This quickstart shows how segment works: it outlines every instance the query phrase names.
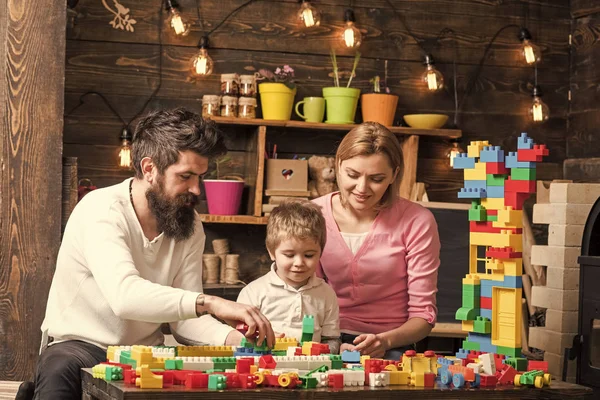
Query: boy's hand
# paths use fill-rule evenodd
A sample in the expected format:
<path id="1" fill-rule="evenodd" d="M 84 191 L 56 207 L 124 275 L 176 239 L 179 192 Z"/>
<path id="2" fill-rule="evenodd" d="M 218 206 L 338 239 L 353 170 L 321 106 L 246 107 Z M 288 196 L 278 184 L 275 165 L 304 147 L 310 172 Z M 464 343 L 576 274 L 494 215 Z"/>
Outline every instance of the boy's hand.
<path id="1" fill-rule="evenodd" d="M 355 345 L 354 350 L 360 351 L 361 355 L 367 355 L 373 358 L 382 358 L 387 350 L 388 346 L 384 338 L 374 334 L 361 334 L 355 338 L 353 342 Z"/>
<path id="2" fill-rule="evenodd" d="M 340 355 L 343 351 L 353 351 L 355 350 L 355 346 L 351 344 L 347 343 L 342 343 L 339 350 Z"/>
<path id="3" fill-rule="evenodd" d="M 241 321 L 248 325 L 248 331 L 245 336 L 252 339 L 256 336 L 254 332 L 258 331 L 257 344 L 261 345 L 266 339 L 268 347 L 272 348 L 275 343 L 275 336 L 270 323 L 264 315 L 255 307 L 227 300 L 214 296 L 205 295 L 204 300 L 204 307 L 208 312 L 225 321 L 230 325 L 234 326 Z"/>

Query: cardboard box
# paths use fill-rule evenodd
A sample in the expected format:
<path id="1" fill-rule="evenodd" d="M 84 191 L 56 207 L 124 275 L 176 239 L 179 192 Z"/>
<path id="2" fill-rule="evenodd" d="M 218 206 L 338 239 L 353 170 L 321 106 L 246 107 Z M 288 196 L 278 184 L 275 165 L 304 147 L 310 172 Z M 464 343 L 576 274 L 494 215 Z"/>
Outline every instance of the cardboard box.
<path id="1" fill-rule="evenodd" d="M 308 164 L 307 160 L 275 159 L 268 159 L 266 162 L 266 190 L 295 191 L 306 192 L 308 188 Z"/>

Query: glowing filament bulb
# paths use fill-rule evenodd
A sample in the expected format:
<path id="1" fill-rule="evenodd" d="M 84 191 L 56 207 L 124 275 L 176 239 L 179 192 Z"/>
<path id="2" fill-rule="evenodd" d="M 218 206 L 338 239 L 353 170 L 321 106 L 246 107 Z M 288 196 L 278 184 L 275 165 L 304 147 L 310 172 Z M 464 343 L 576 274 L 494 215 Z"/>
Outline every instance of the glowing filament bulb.
<path id="1" fill-rule="evenodd" d="M 434 91 L 438 90 L 438 85 L 436 75 L 434 71 L 428 71 L 427 73 L 427 77 L 428 89 Z"/>
<path id="2" fill-rule="evenodd" d="M 533 47 L 528 40 L 524 40 L 523 46 L 524 52 L 524 54 L 527 64 L 532 64 L 536 62 L 537 58 Z"/>
<path id="3" fill-rule="evenodd" d="M 121 148 L 119 152 L 119 167 L 122 168 L 131 168 L 131 148 L 128 140 L 124 140 L 123 139 Z"/>
<path id="4" fill-rule="evenodd" d="M 312 10 L 309 8 L 305 8 L 302 12 L 302 18 L 304 22 L 306 27 L 311 27 L 315 25 L 315 19 L 314 19 Z"/>
<path id="5" fill-rule="evenodd" d="M 171 15 L 169 19 L 169 24 L 174 31 L 176 35 L 184 36 L 188 34 L 190 29 L 189 25 L 184 22 L 179 13 L 177 9 L 173 7 L 169 11 Z"/>

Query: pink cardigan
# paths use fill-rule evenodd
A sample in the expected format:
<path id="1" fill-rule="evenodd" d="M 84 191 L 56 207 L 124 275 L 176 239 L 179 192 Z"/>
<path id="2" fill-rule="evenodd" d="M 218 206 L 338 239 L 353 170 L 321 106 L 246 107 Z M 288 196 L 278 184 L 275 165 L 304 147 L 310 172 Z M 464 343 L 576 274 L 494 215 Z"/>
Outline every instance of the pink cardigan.
<path id="1" fill-rule="evenodd" d="M 341 235 L 333 217 L 331 199 L 335 192 L 313 200 L 321 207 L 327 223 L 327 242 L 316 274 L 326 279 L 336 292 L 340 309 L 340 329 L 365 333 L 379 333 L 397 328 L 411 318 L 420 317 L 434 325 L 437 313 L 436 300 L 440 245 L 436 222 L 431 212 L 422 206 L 404 199 L 399 199 L 389 208 L 382 210 L 376 218 L 363 244 L 354 256 Z"/>

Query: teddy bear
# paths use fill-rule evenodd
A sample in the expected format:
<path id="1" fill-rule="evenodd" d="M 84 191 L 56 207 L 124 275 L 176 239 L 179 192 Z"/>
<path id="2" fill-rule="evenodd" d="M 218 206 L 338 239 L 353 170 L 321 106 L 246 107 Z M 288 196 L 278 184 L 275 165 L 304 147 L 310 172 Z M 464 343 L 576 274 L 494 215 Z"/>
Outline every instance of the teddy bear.
<path id="1" fill-rule="evenodd" d="M 308 190 L 310 193 L 309 198 L 316 198 L 338 190 L 336 182 L 335 165 L 335 159 L 332 157 L 317 156 L 313 155 L 308 160 L 308 165 L 310 180 L 308 184 Z"/>

